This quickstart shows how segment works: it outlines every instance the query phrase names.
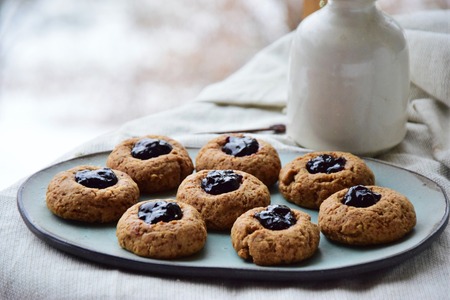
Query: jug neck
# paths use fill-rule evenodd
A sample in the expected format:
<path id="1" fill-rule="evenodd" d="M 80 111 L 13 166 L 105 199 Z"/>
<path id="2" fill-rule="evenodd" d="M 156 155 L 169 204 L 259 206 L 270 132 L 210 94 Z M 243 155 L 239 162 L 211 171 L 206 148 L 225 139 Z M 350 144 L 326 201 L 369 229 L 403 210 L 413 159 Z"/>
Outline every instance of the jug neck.
<path id="1" fill-rule="evenodd" d="M 375 6 L 376 0 L 328 0 L 327 5 L 330 9 L 332 9 L 356 11 L 362 10 L 363 11 L 375 9 Z"/>

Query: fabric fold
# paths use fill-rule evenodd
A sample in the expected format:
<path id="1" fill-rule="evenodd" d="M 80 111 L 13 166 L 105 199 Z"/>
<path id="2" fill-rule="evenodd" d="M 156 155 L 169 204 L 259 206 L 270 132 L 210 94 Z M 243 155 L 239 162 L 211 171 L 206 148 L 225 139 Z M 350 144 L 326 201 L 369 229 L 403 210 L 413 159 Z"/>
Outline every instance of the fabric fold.
<path id="1" fill-rule="evenodd" d="M 196 99 L 197 101 L 210 102 L 222 104 L 245 106 L 276 107 L 285 107 L 287 92 L 287 73 L 290 45 L 292 38 L 292 33 L 290 33 L 275 42 L 262 50 L 240 69 L 225 80 L 211 85 L 202 90 Z"/>
<path id="2" fill-rule="evenodd" d="M 450 106 L 450 33 L 431 32 L 413 29 L 406 32 L 410 50 L 410 75 L 411 81 L 434 98 L 442 102 L 448 107 Z"/>

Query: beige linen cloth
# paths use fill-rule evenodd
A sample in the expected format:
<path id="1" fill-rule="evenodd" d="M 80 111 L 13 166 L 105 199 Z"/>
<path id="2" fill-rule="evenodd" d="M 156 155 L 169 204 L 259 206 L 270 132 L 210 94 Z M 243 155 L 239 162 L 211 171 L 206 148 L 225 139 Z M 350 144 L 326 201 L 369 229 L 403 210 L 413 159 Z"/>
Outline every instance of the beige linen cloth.
<path id="1" fill-rule="evenodd" d="M 449 299 L 448 286 L 450 279 L 450 232 L 449 228 L 428 248 L 416 256 L 392 268 L 337 280 L 304 282 L 261 282 L 214 279 L 214 274 L 208 279 L 167 277 L 148 274 L 139 274 L 95 264 L 64 253 L 49 246 L 31 233 L 24 224 L 16 207 L 17 184 L 0 193 L 1 214 L 0 223 L 0 299 L 112 299 L 116 298 L 139 299 L 228 299 L 232 298 L 273 299 Z M 127 137 L 152 133 L 169 135 L 189 146 L 201 146 L 214 135 L 197 133 L 211 131 L 261 127 L 284 122 L 285 118 L 283 111 L 286 99 L 286 78 L 289 46 L 291 35 L 287 35 L 260 52 L 239 71 L 224 81 L 208 87 L 200 94 L 197 100 L 176 109 L 129 122 L 116 131 L 88 142 L 58 160 L 62 160 L 87 153 L 112 149 L 115 144 Z M 409 118 L 407 136 L 401 144 L 378 158 L 420 173 L 434 180 L 444 188 L 449 197 L 450 189 L 450 11 L 435 11 L 396 17 L 406 30 L 411 53 L 411 99 L 408 110 Z M 263 137 L 271 142 L 279 149 L 293 148 L 295 144 L 283 135 L 264 134 Z"/>

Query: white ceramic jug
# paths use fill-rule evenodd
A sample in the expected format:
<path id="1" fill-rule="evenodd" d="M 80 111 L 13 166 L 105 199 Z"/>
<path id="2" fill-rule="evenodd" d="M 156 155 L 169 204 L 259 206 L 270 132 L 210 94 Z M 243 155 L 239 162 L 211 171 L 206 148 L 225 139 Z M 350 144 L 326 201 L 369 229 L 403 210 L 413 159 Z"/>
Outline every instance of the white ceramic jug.
<path id="1" fill-rule="evenodd" d="M 287 135 L 301 146 L 315 150 L 337 150 L 351 152 L 358 155 L 373 156 L 389 149 L 401 142 L 406 133 L 406 112 L 409 90 L 409 52 L 403 29 L 391 18 L 378 9 L 374 0 L 329 0 L 327 5 L 302 21 L 296 30 L 292 44 L 290 62 L 287 113 Z"/>

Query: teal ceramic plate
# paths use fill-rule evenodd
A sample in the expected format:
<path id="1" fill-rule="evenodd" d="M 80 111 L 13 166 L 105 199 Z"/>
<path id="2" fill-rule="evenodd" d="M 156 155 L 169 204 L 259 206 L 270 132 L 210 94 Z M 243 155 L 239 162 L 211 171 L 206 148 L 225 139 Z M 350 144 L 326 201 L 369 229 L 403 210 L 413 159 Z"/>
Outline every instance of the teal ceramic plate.
<path id="1" fill-rule="evenodd" d="M 375 174 L 377 185 L 391 188 L 407 196 L 416 208 L 417 224 L 413 232 L 399 242 L 383 246 L 366 248 L 350 247 L 331 243 L 322 235 L 318 252 L 312 258 L 301 263 L 287 266 L 264 267 L 245 261 L 238 257 L 234 250 L 228 233 L 209 232 L 205 247 L 200 253 L 188 258 L 168 261 L 150 259 L 137 256 L 121 248 L 118 244 L 115 234 L 115 224 L 105 225 L 92 225 L 64 220 L 52 214 L 46 207 L 45 196 L 47 185 L 56 173 L 78 165 L 87 164 L 104 166 L 109 153 L 105 152 L 80 157 L 56 164 L 32 175 L 20 188 L 18 194 L 18 207 L 23 219 L 30 230 L 41 239 L 56 248 L 87 260 L 117 268 L 140 272 L 173 276 L 210 277 L 233 279 L 270 280 L 324 280 L 377 270 L 403 262 L 427 247 L 437 238 L 447 225 L 449 212 L 449 202 L 440 186 L 431 180 L 413 172 L 371 159 L 365 160 Z M 288 202 L 273 187 L 272 194 L 272 203 L 281 203 L 304 211 L 310 214 L 313 222 L 317 223 L 317 212 L 301 208 Z M 280 152 L 283 165 L 303 152 Z M 153 198 L 174 198 L 175 192 L 150 196 L 142 195 L 141 200 Z M 191 157 L 195 159 L 197 149 L 189 149 Z"/>

